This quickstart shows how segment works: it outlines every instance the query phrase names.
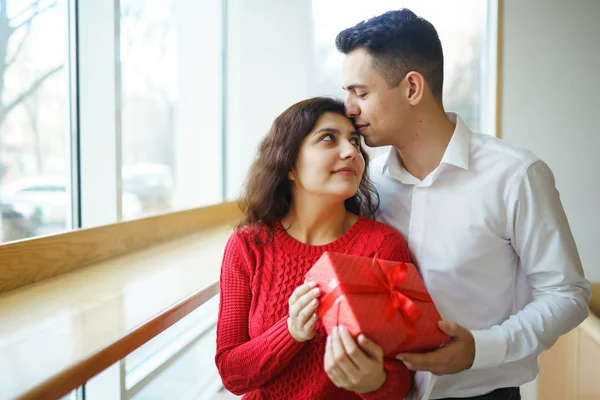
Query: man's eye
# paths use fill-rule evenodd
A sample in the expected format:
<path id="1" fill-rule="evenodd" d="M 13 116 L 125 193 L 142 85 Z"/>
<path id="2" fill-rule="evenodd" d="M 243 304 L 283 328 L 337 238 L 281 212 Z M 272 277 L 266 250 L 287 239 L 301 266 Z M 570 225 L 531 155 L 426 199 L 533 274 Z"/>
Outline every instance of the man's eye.
<path id="1" fill-rule="evenodd" d="M 365 93 L 357 93 L 356 95 L 359 99 L 363 99 L 365 98 L 367 94 Z"/>

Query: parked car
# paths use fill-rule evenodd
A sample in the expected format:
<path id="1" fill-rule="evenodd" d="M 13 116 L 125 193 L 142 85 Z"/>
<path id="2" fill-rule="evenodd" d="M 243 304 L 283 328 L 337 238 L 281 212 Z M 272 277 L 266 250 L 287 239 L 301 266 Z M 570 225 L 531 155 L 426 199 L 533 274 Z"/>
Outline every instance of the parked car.
<path id="1" fill-rule="evenodd" d="M 54 231 L 65 229 L 68 221 L 67 215 L 70 211 L 70 193 L 67 179 L 62 177 L 36 176 L 23 179 L 0 187 L 1 202 L 8 205 L 21 214 L 29 221 L 36 222 L 38 230 L 43 229 L 45 234 L 47 230 Z M 142 211 L 142 205 L 136 196 L 124 190 L 122 200 L 123 215 L 125 219 L 139 215 Z"/>
<path id="2" fill-rule="evenodd" d="M 26 207 L 19 210 L 15 209 L 11 204 L 0 203 L 1 228 L 0 231 L 0 243 L 18 240 L 28 238 L 34 236 L 36 233 L 36 228 L 39 224 L 39 221 L 35 213 Z M 27 219 L 24 214 L 31 215 Z"/>
<path id="3" fill-rule="evenodd" d="M 58 177 L 28 177 L 6 185 L 4 185 L 0 188 L 0 192 L 3 203 L 10 204 L 15 210 L 26 210 L 25 212 L 21 212 L 27 219 L 31 219 L 33 213 L 38 215 L 39 223 L 43 225 L 65 225 L 67 208 L 69 203 L 68 199 L 66 179 Z"/>
<path id="4" fill-rule="evenodd" d="M 161 211 L 170 208 L 171 199 L 174 189 L 174 181 L 172 171 L 170 167 L 164 164 L 148 163 L 141 163 L 139 164 L 130 164 L 122 166 L 122 170 L 123 190 L 134 194 L 141 201 L 144 212 Z"/>

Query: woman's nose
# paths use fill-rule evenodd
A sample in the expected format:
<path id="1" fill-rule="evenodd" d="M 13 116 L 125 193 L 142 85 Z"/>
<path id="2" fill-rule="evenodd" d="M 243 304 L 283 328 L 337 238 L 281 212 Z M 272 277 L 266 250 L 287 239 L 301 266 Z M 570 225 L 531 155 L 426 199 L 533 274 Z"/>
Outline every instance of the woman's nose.
<path id="1" fill-rule="evenodd" d="M 341 151 L 340 155 L 342 159 L 351 159 L 351 160 L 355 159 L 358 155 L 359 150 L 358 149 L 351 141 L 345 140 L 341 142 Z"/>

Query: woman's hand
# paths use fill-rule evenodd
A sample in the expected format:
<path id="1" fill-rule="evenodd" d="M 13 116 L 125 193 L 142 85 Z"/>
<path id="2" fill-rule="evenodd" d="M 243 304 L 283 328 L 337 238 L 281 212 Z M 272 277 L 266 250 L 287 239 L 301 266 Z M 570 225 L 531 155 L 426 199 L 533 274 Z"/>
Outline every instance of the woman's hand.
<path id="1" fill-rule="evenodd" d="M 387 378 L 383 363 L 383 351 L 380 346 L 368 339 L 362 333 L 358 338 L 357 344 L 345 327 L 334 327 L 332 335 L 327 338 L 324 367 L 326 373 L 334 385 L 341 388 L 359 393 L 366 393 L 378 390 L 385 382 Z"/>
<path id="2" fill-rule="evenodd" d="M 316 282 L 307 282 L 296 288 L 289 299 L 289 316 L 287 320 L 288 329 L 291 335 L 296 341 L 301 343 L 313 339 L 316 333 L 316 328 L 317 316 L 316 312 L 319 302 L 318 298 L 321 294 L 317 286 Z"/>

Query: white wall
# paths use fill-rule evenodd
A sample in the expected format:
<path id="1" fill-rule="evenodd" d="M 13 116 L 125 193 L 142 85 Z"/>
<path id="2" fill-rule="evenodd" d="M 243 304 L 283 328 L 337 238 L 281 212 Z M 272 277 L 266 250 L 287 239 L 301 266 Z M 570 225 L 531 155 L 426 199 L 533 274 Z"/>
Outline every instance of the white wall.
<path id="1" fill-rule="evenodd" d="M 222 202 L 222 143 L 222 55 L 222 8 L 221 1 L 211 0 L 179 0 L 176 6 L 177 18 L 176 28 L 177 54 L 177 98 L 174 114 L 175 131 L 174 136 L 174 171 L 176 185 L 172 207 L 177 210 Z"/>
<path id="2" fill-rule="evenodd" d="M 267 132 L 272 122 L 281 111 L 298 101 L 310 96 L 310 80 L 313 74 L 313 38 L 311 1 L 302 0 L 229 0 L 228 36 L 227 130 L 227 198 L 232 199 L 237 196 L 240 186 L 246 176 L 247 169 L 254 158 L 256 148 L 260 140 Z"/>
<path id="3" fill-rule="evenodd" d="M 504 139 L 530 149 L 547 162 L 554 172 L 557 184 L 582 260 L 588 280 L 600 281 L 600 176 L 598 162 L 600 158 L 600 68 L 600 0 L 504 0 L 502 116 L 502 135 Z"/>

